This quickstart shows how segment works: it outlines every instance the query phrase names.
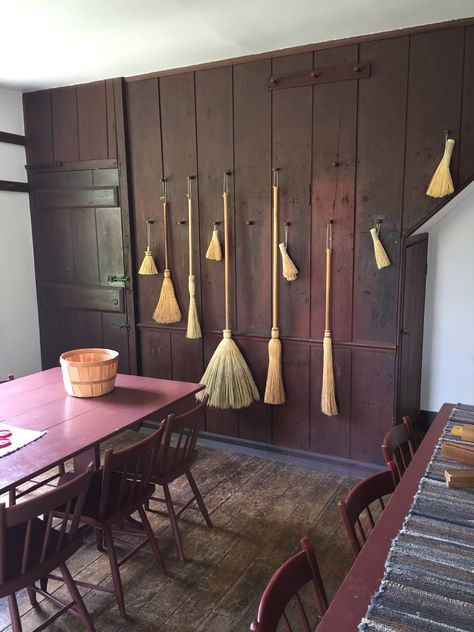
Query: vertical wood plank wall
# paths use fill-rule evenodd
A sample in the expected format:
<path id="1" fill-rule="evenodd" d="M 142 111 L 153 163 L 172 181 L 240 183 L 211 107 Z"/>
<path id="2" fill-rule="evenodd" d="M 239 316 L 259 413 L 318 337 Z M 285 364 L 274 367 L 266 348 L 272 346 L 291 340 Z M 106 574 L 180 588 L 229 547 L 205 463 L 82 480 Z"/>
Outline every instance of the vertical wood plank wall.
<path id="1" fill-rule="evenodd" d="M 128 167 L 135 269 L 140 265 L 146 244 L 146 220 L 153 217 L 152 248 L 161 273 L 164 266 L 160 178 L 169 178 L 170 268 L 184 320 L 175 326 L 158 326 L 152 319 L 163 276 L 135 277 L 139 369 L 144 375 L 198 381 L 221 337 L 224 324 L 223 264 L 204 259 L 214 222 L 218 222 L 222 241 L 222 173 L 230 168 L 232 326 L 236 341 L 250 365 L 263 398 L 271 322 L 271 168 L 280 168 L 280 241 L 284 222 L 289 222 L 288 249 L 301 273 L 294 284 L 281 280 L 279 309 L 287 403 L 274 408 L 260 402 L 243 411 L 209 411 L 205 427 L 210 432 L 323 454 L 379 462 L 381 439 L 396 417 L 400 265 L 401 241 L 441 204 L 423 193 L 443 151 L 445 128 L 457 142 L 451 170 L 457 187 L 467 183 L 473 177 L 474 26 L 450 28 L 166 75 L 126 82 L 125 120 Z M 35 93 L 26 99 L 29 163 L 115 158 L 109 81 Z M 325 267 L 325 227 L 328 219 L 334 219 L 334 244 L 332 322 L 336 381 L 340 415 L 330 419 L 320 413 Z M 369 62 L 373 68 L 371 78 L 269 91 L 269 77 L 315 68 Z M 197 176 L 193 183 L 194 223 L 194 260 L 197 282 L 197 301 L 204 338 L 193 342 L 185 338 L 188 303 L 188 274 L 186 176 Z M 377 218 L 382 220 L 382 239 L 393 265 L 381 271 L 376 269 L 369 230 Z"/>

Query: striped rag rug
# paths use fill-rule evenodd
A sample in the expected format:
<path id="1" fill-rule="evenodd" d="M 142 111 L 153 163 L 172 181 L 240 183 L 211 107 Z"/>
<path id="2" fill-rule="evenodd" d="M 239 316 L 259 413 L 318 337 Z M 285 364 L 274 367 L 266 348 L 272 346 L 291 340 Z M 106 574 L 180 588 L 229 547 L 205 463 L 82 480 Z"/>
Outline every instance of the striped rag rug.
<path id="1" fill-rule="evenodd" d="M 474 489 L 447 488 L 444 478 L 444 470 L 449 467 L 468 469 L 473 467 L 444 460 L 440 454 L 441 444 L 447 440 L 470 445 L 450 433 L 455 424 L 474 424 L 474 406 L 458 404 L 453 411 L 439 440 L 431 460 L 421 481 L 410 510 L 398 535 L 393 541 L 385 566 L 385 573 L 378 591 L 372 598 L 366 615 L 359 625 L 359 632 L 474 632 Z"/>

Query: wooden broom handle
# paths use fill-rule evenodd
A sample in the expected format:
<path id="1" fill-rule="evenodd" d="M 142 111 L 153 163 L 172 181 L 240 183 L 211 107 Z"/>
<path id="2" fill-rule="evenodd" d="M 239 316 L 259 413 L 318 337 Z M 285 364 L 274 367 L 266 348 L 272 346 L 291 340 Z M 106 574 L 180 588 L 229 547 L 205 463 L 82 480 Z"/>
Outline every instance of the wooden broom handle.
<path id="1" fill-rule="evenodd" d="M 168 239 L 167 216 L 167 203 L 166 199 L 164 200 L 163 201 L 163 214 L 164 236 L 164 241 L 165 261 L 165 269 L 168 270 Z"/>
<path id="2" fill-rule="evenodd" d="M 326 292 L 325 315 L 325 330 L 330 330 L 330 310 L 331 288 L 331 278 L 332 256 L 332 222 L 328 222 L 327 226 L 326 247 Z"/>
<path id="3" fill-rule="evenodd" d="M 225 329 L 230 331 L 230 308 L 229 285 L 229 238 L 228 231 L 229 233 L 228 224 L 228 194 L 225 188 L 223 195 L 224 221 L 224 273 L 225 295 Z"/>
<path id="4" fill-rule="evenodd" d="M 188 197 L 188 218 L 189 228 L 188 232 L 189 262 L 189 276 L 193 275 L 193 262 L 192 241 L 193 237 L 192 214 L 192 203 L 191 194 Z"/>
<path id="5" fill-rule="evenodd" d="M 275 184 L 272 188 L 273 192 L 273 230 L 272 275 L 272 328 L 278 328 L 278 209 L 278 195 L 279 187 Z"/>

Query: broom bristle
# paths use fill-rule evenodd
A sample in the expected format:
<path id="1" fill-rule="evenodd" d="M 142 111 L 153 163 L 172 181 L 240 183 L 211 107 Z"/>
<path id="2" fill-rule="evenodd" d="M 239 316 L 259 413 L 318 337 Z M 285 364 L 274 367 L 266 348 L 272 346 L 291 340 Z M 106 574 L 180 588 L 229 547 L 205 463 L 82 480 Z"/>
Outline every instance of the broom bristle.
<path id="1" fill-rule="evenodd" d="M 160 324 L 169 324 L 176 323 L 181 321 L 181 313 L 175 294 L 174 286 L 171 278 L 171 274 L 169 270 L 164 270 L 164 277 L 159 300 L 152 318 Z"/>
<path id="2" fill-rule="evenodd" d="M 447 139 L 444 154 L 434 174 L 426 191 L 426 195 L 436 198 L 441 198 L 451 194 L 454 192 L 454 188 L 450 170 L 450 162 L 454 147 L 455 140 L 451 139 Z"/>
<path id="3" fill-rule="evenodd" d="M 370 232 L 373 241 L 375 258 L 377 266 L 379 270 L 386 267 L 390 266 L 391 262 L 381 242 L 377 232 L 377 228 L 371 228 Z"/>
<path id="4" fill-rule="evenodd" d="M 202 338 L 202 334 L 197 311 L 197 307 L 195 297 L 195 276 L 190 274 L 188 284 L 189 286 L 190 300 L 188 312 L 188 317 L 187 330 L 186 337 L 190 339 L 195 339 Z"/>
<path id="5" fill-rule="evenodd" d="M 269 360 L 264 398 L 264 402 L 268 404 L 284 404 L 286 397 L 283 381 L 281 355 L 282 347 L 279 337 L 279 332 L 278 328 L 272 328 L 271 338 L 268 345 Z"/>
<path id="6" fill-rule="evenodd" d="M 280 243 L 279 248 L 281 253 L 282 261 L 282 271 L 283 277 L 289 281 L 293 281 L 297 279 L 299 272 L 297 268 L 288 253 L 286 247 L 284 243 Z"/>
<path id="7" fill-rule="evenodd" d="M 158 270 L 152 255 L 151 249 L 147 247 L 145 253 L 144 258 L 140 267 L 138 274 L 143 275 L 154 275 L 158 274 Z"/>
<path id="8" fill-rule="evenodd" d="M 326 330 L 324 335 L 323 344 L 323 374 L 322 381 L 321 404 L 321 411 L 328 416 L 333 416 L 338 414 L 338 409 L 336 401 L 332 351 L 332 345 L 331 334 L 329 330 Z"/>
<path id="9" fill-rule="evenodd" d="M 259 393 L 249 368 L 236 344 L 232 339 L 230 330 L 224 330 L 222 339 L 215 351 L 201 380 L 206 387 L 195 396 L 201 401 L 205 394 L 209 394 L 208 405 L 219 409 L 240 409 L 251 405 L 253 401 L 259 401 Z"/>
<path id="10" fill-rule="evenodd" d="M 212 237 L 205 255 L 206 259 L 211 260 L 218 261 L 222 261 L 222 251 L 220 243 L 218 236 L 218 232 L 217 229 L 213 229 Z"/>

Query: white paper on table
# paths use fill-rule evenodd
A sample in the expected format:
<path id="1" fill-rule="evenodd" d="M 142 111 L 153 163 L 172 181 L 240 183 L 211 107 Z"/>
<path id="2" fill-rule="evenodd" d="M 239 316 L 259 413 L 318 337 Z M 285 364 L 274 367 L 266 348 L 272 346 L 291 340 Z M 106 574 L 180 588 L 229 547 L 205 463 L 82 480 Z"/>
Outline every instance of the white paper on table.
<path id="1" fill-rule="evenodd" d="M 4 429 L 9 431 L 13 434 L 6 438 L 10 441 L 10 445 L 0 449 L 0 458 L 18 450 L 46 434 L 46 431 L 38 431 L 23 429 L 0 422 L 0 431 Z"/>

